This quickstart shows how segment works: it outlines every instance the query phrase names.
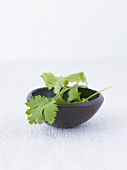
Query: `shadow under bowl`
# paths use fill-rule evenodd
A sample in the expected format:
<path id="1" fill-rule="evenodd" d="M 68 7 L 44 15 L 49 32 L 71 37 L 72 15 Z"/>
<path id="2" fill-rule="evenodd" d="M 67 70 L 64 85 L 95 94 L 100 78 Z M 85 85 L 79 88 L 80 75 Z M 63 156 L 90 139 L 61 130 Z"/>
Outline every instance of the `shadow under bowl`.
<path id="1" fill-rule="evenodd" d="M 101 93 L 91 98 L 89 102 L 77 103 L 62 104 L 58 104 L 58 106 L 59 110 L 58 110 L 56 118 L 54 123 L 49 126 L 52 126 L 60 128 L 72 128 L 77 126 L 87 121 L 94 116 L 101 106 L 104 100 L 104 98 Z M 27 101 L 30 101 L 31 99 L 31 93 L 33 97 L 39 95 L 47 97 L 54 97 L 55 95 L 52 90 L 48 90 L 47 87 L 42 87 L 44 88 L 39 88 L 34 90 L 27 95 Z M 97 92 L 97 91 L 91 89 L 78 87 L 79 92 L 81 92 L 81 98 L 86 98 Z M 63 96 L 66 102 L 68 96 L 68 92 L 66 91 Z M 47 122 L 44 123 L 48 124 Z"/>

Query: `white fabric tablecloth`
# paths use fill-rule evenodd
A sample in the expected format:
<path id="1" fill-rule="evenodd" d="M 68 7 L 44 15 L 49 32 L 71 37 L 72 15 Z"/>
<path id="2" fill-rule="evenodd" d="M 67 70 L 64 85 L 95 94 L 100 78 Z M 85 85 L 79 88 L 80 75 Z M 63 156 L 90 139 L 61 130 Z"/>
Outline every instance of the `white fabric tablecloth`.
<path id="1" fill-rule="evenodd" d="M 78 61 L 54 61 L 18 62 L 0 62 L 0 88 L 1 86 L 0 99 L 1 108 L 0 115 L 0 170 L 33 170 L 37 169 L 50 170 L 106 170 L 127 170 L 127 75 L 126 58 L 113 58 L 109 59 L 103 58 L 101 59 Z M 44 84 L 40 77 L 40 74 L 46 71 L 50 71 L 57 75 L 65 75 L 81 71 L 85 71 L 90 87 L 99 90 L 111 85 L 115 86 L 113 88 L 103 93 L 105 101 L 98 113 L 89 121 L 73 129 L 60 129 L 51 127 L 45 124 L 41 125 L 29 125 L 27 121 L 25 113 L 26 107 L 24 104 L 27 93 L 35 88 L 44 86 Z"/>

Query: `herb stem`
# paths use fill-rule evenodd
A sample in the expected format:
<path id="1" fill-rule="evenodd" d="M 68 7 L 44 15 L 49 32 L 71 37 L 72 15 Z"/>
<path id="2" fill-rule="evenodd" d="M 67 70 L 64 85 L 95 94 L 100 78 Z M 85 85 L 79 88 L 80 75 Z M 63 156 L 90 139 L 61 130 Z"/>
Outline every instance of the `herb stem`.
<path id="1" fill-rule="evenodd" d="M 107 90 L 108 89 L 113 87 L 111 86 L 108 87 L 103 89 L 93 94 L 87 98 L 85 99 L 88 100 L 93 97 L 102 92 L 103 91 Z"/>
<path id="2" fill-rule="evenodd" d="M 64 87 L 61 91 L 60 93 L 55 96 L 54 95 L 54 100 L 58 99 L 56 98 L 58 97 L 62 94 L 69 89 L 71 88 L 68 88 Z"/>

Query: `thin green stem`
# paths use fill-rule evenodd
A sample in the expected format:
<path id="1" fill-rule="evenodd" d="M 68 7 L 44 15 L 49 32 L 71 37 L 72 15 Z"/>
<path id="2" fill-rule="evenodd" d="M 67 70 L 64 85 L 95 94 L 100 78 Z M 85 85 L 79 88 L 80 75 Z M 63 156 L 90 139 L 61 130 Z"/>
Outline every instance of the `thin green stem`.
<path id="1" fill-rule="evenodd" d="M 109 90 L 107 89 L 112 88 L 112 86 L 110 86 L 108 87 L 103 89 L 93 94 L 87 98 L 85 99 L 88 100 L 93 97 L 102 92 L 102 91 Z"/>
<path id="2" fill-rule="evenodd" d="M 62 94 L 69 89 L 71 88 L 68 88 L 64 87 L 61 91 L 60 93 L 55 96 L 54 97 L 55 101 L 57 98 L 58 97 Z"/>

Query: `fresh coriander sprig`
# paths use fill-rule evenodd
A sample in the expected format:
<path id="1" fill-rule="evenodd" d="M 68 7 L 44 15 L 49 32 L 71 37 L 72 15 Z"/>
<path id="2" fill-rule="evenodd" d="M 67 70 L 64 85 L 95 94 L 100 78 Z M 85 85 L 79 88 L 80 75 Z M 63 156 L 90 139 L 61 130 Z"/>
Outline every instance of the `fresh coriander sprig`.
<path id="1" fill-rule="evenodd" d="M 48 98 L 44 96 L 40 96 L 40 95 L 34 97 L 32 96 L 31 100 L 27 102 L 26 101 L 26 105 L 30 108 L 26 111 L 26 115 L 27 113 L 29 123 L 31 124 L 35 123 L 33 124 L 41 124 L 45 121 L 46 121 L 50 124 L 52 124 L 55 120 L 56 115 L 58 110 L 58 106 L 57 104 L 61 103 L 65 103 L 65 102 L 62 98 L 63 93 L 67 90 L 69 89 L 67 88 L 65 88 L 61 90 L 61 92 L 52 98 Z"/>
<path id="2" fill-rule="evenodd" d="M 88 88 L 88 84 L 84 72 L 81 72 L 69 75 L 70 76 L 62 77 L 64 76 L 57 77 L 53 74 L 49 72 L 47 73 L 43 73 L 41 76 L 43 79 L 49 91 L 52 88 L 55 95 L 54 97 L 50 98 L 43 96 L 37 95 L 39 96 L 32 96 L 32 94 L 30 94 L 31 98 L 31 100 L 26 102 L 26 104 L 28 107 L 27 111 L 26 111 L 28 122 L 31 124 L 41 124 L 45 121 L 49 123 L 49 124 L 53 124 L 57 115 L 58 109 L 59 111 L 58 104 L 65 104 L 78 102 L 87 102 L 94 96 L 107 89 L 111 88 L 111 86 L 104 89 L 95 93 L 87 98 L 80 99 L 80 94 L 81 94 L 78 90 L 79 86 L 79 82 L 85 83 L 85 88 Z M 66 102 L 63 98 L 63 94 L 67 91 L 68 91 L 68 98 Z M 76 83 L 76 84 L 70 87 L 67 87 L 71 81 L 71 83 Z"/>
<path id="3" fill-rule="evenodd" d="M 75 74 L 72 74 L 68 76 L 64 77 L 63 76 L 57 77 L 53 74 L 49 72 L 48 73 L 44 73 L 41 75 L 41 79 L 42 77 L 44 81 L 46 86 L 47 86 L 49 90 L 53 88 L 55 89 L 53 90 L 55 94 L 58 94 L 62 88 L 66 87 L 70 82 L 74 82 L 77 83 L 81 82 L 85 82 L 87 85 L 88 87 L 88 84 L 86 80 L 86 76 L 85 76 L 84 72 L 80 72 Z"/>

